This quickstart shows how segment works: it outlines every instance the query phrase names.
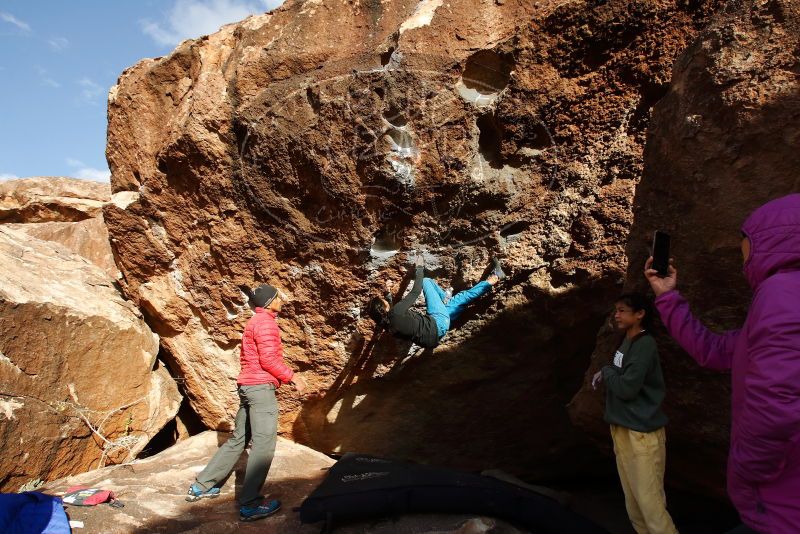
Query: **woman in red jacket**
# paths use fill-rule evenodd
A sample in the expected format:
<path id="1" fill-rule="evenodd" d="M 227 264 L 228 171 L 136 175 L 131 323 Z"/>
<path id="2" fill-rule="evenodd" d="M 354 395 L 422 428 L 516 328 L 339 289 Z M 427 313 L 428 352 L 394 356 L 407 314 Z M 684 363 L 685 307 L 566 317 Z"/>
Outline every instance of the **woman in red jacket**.
<path id="1" fill-rule="evenodd" d="M 251 521 L 272 515 L 279 510 L 281 503 L 277 500 L 265 501 L 260 492 L 268 473 L 274 454 L 277 435 L 278 407 L 274 390 L 284 384 L 292 384 L 300 394 L 306 387 L 304 380 L 293 372 L 284 362 L 279 328 L 276 322 L 276 317 L 281 308 L 283 301 L 276 287 L 265 284 L 252 291 L 243 287 L 249 297 L 249 303 L 256 313 L 248 322 L 243 333 L 240 354 L 241 370 L 237 381 L 240 406 L 235 419 L 235 429 L 229 440 L 221 446 L 205 469 L 197 475 L 195 483 L 190 486 L 186 500 L 191 502 L 219 496 L 221 483 L 228 477 L 246 446 L 246 428 L 250 427 L 252 443 L 247 464 L 244 483 L 239 498 L 241 521 Z"/>

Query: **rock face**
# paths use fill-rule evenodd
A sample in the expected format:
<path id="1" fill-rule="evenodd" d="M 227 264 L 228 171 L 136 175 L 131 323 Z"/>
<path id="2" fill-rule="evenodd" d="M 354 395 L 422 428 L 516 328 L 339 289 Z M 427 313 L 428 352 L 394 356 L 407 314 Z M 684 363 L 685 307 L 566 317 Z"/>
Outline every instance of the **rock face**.
<path id="1" fill-rule="evenodd" d="M 646 285 L 642 272 L 653 230 L 661 228 L 672 235 L 672 251 L 679 273 L 679 290 L 689 300 L 696 315 L 715 332 L 738 328 L 744 320 L 751 293 L 741 272 L 740 227 L 749 213 L 768 200 L 800 190 L 800 98 L 800 6 L 795 2 L 735 2 L 729 2 L 723 16 L 700 34 L 676 62 L 670 90 L 654 109 L 649 129 L 644 174 L 636 193 L 633 228 L 626 252 L 630 261 L 625 288 L 643 290 Z M 729 429 L 730 375 L 701 370 L 663 331 L 658 339 L 668 392 L 665 409 L 671 421 L 668 430 L 668 473 L 672 482 L 723 494 Z M 601 422 L 602 392 L 591 392 L 589 377 L 614 351 L 619 338 L 606 330 L 601 332 L 584 387 L 571 404 L 571 414 L 578 424 L 602 442 L 608 442 L 607 429 Z"/>
<path id="2" fill-rule="evenodd" d="M 112 172 L 113 201 L 104 210 L 126 295 L 137 303 L 159 336 L 171 371 L 184 380 L 191 405 L 210 428 L 228 429 L 234 412 L 239 336 L 247 317 L 238 285 L 266 281 L 285 288 L 293 297 L 280 318 L 288 362 L 309 377 L 313 391 L 304 399 L 282 389 L 282 433 L 322 450 L 360 450 L 463 467 L 497 467 L 525 475 L 565 475 L 584 468 L 592 458 L 564 407 L 578 389 L 604 315 L 624 277 L 635 186 L 639 182 L 649 109 L 667 92 L 673 63 L 721 2 L 531 2 L 527 0 L 406 0 L 355 3 L 343 0 L 288 1 L 282 8 L 184 43 L 166 57 L 146 60 L 125 71 L 109 95 L 108 159 Z M 491 253 L 504 257 L 510 279 L 460 317 L 439 349 L 420 352 L 375 330 L 372 322 L 361 315 L 364 304 L 389 279 L 401 288 L 410 248 L 425 250 L 430 275 L 458 291 L 480 280 Z"/>
<path id="3" fill-rule="evenodd" d="M 206 432 L 189 439 L 157 455 L 129 466 L 115 466 L 55 481 L 42 488 L 49 494 L 61 495 L 74 485 L 112 489 L 126 506 L 118 510 L 104 505 L 91 508 L 68 507 L 69 519 L 83 521 L 85 533 L 122 534 L 143 532 L 182 533 L 250 532 L 283 533 L 318 533 L 321 525 L 303 525 L 294 509 L 324 478 L 326 469 L 334 463 L 329 457 L 280 437 L 265 489 L 271 497 L 282 500 L 282 510 L 271 518 L 253 523 L 242 523 L 238 518 L 235 496 L 243 481 L 246 462 L 246 454 L 237 465 L 231 479 L 224 485 L 219 498 L 188 504 L 181 494 L 205 465 L 225 438 L 213 432 Z M 336 531 L 345 534 L 370 533 L 396 533 L 479 534 L 485 532 L 501 532 L 505 534 L 517 534 L 519 530 L 501 521 L 484 517 L 456 516 L 427 514 L 405 516 L 384 520 L 365 521 L 347 525 L 337 525 Z"/>
<path id="4" fill-rule="evenodd" d="M 24 484 L 38 479 L 47 480 L 93 468 L 103 463 L 118 462 L 133 458 L 177 411 L 181 400 L 174 381 L 156 359 L 159 350 L 158 339 L 147 326 L 135 306 L 122 298 L 112 279 L 99 268 L 56 243 L 34 239 L 0 224 L 0 352 L 0 434 L 4 444 L 0 457 L 0 491 L 14 491 Z"/>
<path id="5" fill-rule="evenodd" d="M 103 206 L 110 198 L 110 185 L 106 184 L 64 177 L 38 177 L 0 182 L 0 223 L 28 223 L 54 221 L 61 222 L 83 220 L 101 215 Z"/>
<path id="6" fill-rule="evenodd" d="M 71 178 L 44 177 L 15 180 L 0 183 L 0 224 L 22 231 L 35 238 L 59 243 L 105 270 L 115 280 L 120 274 L 114 262 L 107 229 L 103 219 L 102 207 L 111 200 L 110 185 Z"/>
<path id="7" fill-rule="evenodd" d="M 34 238 L 47 241 L 51 241 L 61 244 L 72 252 L 81 256 L 100 268 L 114 280 L 120 275 L 115 263 L 110 245 L 108 232 L 101 213 L 96 217 L 76 222 L 49 222 L 14 224 L 8 224 L 3 226 L 24 233 Z"/>

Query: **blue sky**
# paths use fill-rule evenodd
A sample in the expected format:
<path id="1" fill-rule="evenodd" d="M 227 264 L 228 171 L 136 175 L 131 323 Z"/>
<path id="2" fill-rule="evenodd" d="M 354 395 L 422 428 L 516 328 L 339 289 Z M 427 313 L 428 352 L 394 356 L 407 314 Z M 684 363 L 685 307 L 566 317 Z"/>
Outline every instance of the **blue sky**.
<path id="1" fill-rule="evenodd" d="M 142 58 L 162 56 L 170 52 L 181 40 L 213 32 L 224 24 L 242 19 L 252 13 L 261 13 L 277 7 L 284 0 L 161 0 L 129 1 L 91 0 L 0 0 L 0 180 L 32 176 L 70 176 L 108 182 L 109 172 L 105 158 L 106 116 L 107 93 L 122 71 Z"/>

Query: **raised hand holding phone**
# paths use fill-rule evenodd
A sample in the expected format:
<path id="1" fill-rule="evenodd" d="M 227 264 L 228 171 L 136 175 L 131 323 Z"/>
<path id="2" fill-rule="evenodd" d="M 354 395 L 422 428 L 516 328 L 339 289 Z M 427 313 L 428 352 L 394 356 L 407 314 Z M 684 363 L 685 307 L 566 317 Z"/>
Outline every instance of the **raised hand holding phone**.
<path id="1" fill-rule="evenodd" d="M 653 243 L 651 251 L 651 255 L 653 259 L 652 268 L 657 271 L 658 275 L 665 278 L 668 275 L 670 247 L 670 235 L 662 231 L 658 230 L 654 232 Z"/>
<path id="2" fill-rule="evenodd" d="M 677 271 L 670 259 L 668 265 L 668 274 L 662 277 L 657 270 L 652 268 L 654 259 L 651 255 L 646 262 L 645 267 L 645 275 L 656 296 L 657 297 L 666 292 L 675 289 L 677 284 Z"/>

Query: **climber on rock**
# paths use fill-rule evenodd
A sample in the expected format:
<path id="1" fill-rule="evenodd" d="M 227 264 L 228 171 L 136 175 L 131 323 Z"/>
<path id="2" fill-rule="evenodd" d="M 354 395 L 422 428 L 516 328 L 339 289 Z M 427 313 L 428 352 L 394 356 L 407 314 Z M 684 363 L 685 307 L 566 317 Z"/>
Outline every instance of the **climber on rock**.
<path id="1" fill-rule="evenodd" d="M 367 307 L 368 314 L 380 327 L 387 328 L 394 336 L 405 339 L 409 339 L 421 347 L 430 348 L 436 347 L 450 328 L 451 321 L 455 320 L 471 302 L 490 291 L 493 286 L 505 276 L 498 259 L 494 258 L 491 274 L 483 281 L 466 290 L 462 291 L 451 297 L 432 279 L 424 277 L 424 258 L 418 254 L 415 263 L 415 280 L 411 291 L 397 304 L 392 305 L 391 283 L 387 281 L 385 297 L 372 297 Z M 420 292 L 424 292 L 427 313 L 423 314 L 411 309 Z"/>

